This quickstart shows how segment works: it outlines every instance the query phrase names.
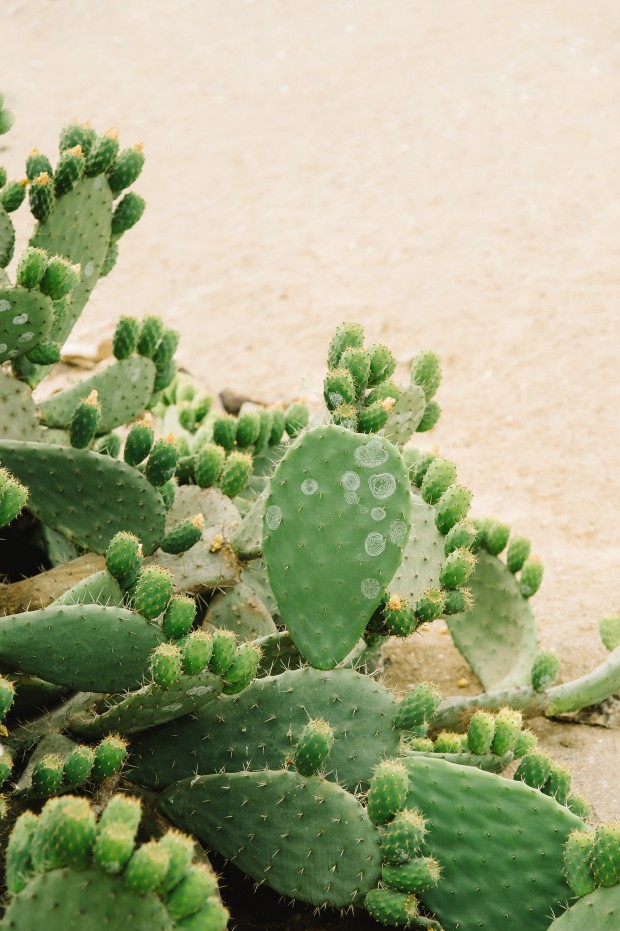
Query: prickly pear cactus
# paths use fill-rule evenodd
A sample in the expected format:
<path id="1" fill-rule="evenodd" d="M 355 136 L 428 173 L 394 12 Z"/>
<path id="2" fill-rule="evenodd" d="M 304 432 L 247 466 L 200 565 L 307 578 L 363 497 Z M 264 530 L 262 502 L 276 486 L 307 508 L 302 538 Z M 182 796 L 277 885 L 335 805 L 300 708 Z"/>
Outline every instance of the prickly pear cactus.
<path id="1" fill-rule="evenodd" d="M 226 931 L 228 916 L 220 901 L 216 878 L 209 866 L 192 862 L 194 845 L 191 839 L 172 831 L 153 841 L 137 846 L 135 840 L 140 818 L 140 804 L 122 795 L 112 798 L 98 820 L 89 802 L 82 798 L 66 796 L 48 801 L 39 816 L 27 811 L 16 822 L 7 849 L 7 885 L 10 897 L 0 928 L 16 931 L 35 931 L 43 922 L 51 929 L 74 931 L 93 931 L 102 927 L 122 928 L 130 915 L 136 928 L 169 931 L 178 928 L 201 928 L 210 931 Z"/>
<path id="2" fill-rule="evenodd" d="M 359 639 L 399 565 L 410 530 L 410 506 L 407 471 L 397 449 L 381 437 L 368 438 L 337 426 L 327 426 L 307 432 L 292 446 L 275 471 L 265 505 L 263 549 L 271 586 L 279 605 L 282 620 L 301 654 L 317 668 L 329 669 L 344 659 Z"/>

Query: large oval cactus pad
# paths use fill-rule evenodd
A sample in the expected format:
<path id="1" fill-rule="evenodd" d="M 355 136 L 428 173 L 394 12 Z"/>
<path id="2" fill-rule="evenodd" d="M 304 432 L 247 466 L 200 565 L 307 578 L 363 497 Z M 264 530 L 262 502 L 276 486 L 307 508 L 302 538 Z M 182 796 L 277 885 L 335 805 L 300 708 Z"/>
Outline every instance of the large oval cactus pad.
<path id="1" fill-rule="evenodd" d="M 324 426 L 305 433 L 288 451 L 273 475 L 265 507 L 263 550 L 271 586 L 279 606 L 280 616 L 300 652 L 314 667 L 330 669 L 344 659 L 358 641 L 400 563 L 409 534 L 411 508 L 407 470 L 397 448 L 383 438 L 356 434 L 338 426 Z"/>
<path id="2" fill-rule="evenodd" d="M 320 671 L 304 668 L 256 680 L 238 695 L 222 697 L 215 705 L 202 707 L 196 714 L 144 735 L 133 746 L 131 780 L 155 788 L 161 788 L 197 772 L 204 774 L 247 769 L 276 769 L 284 764 L 309 718 L 324 720 L 333 727 L 336 739 L 329 756 L 328 777 L 353 792 L 360 785 L 367 787 L 374 768 L 382 758 L 397 755 L 401 734 L 393 725 L 397 704 L 393 695 L 380 683 L 352 670 Z"/>
<path id="3" fill-rule="evenodd" d="M 0 288 L 0 363 L 27 353 L 49 334 L 52 324 L 54 312 L 51 300 L 37 289 L 29 290 L 19 286 L 9 288 Z"/>
<path id="4" fill-rule="evenodd" d="M 522 931 L 546 931 L 553 913 L 558 913 L 571 892 L 563 877 L 563 847 L 571 830 L 583 827 L 583 822 L 553 799 L 525 785 L 477 769 L 430 758 L 409 758 L 404 761 L 409 774 L 411 790 L 407 805 L 419 808 L 428 822 L 427 847 L 442 865 L 442 876 L 437 886 L 423 893 L 423 901 L 444 927 L 461 931 L 498 931 L 504 927 Z"/>
<path id="5" fill-rule="evenodd" d="M 316 777 L 304 777 L 296 772 L 264 770 L 189 778 L 174 784 L 161 796 L 160 807 L 165 816 L 182 829 L 188 831 L 232 861 L 243 871 L 258 881 L 265 881 L 278 892 L 310 904 L 344 907 L 360 901 L 379 879 L 381 862 L 378 832 L 357 799 L 339 786 Z"/>
<path id="6" fill-rule="evenodd" d="M 164 508 L 160 494 L 140 472 L 123 462 L 89 451 L 37 443 L 1 440 L 0 445 L 0 462 L 29 488 L 28 508 L 44 523 L 62 533 L 75 543 L 100 554 L 104 553 L 112 537 L 119 531 L 128 531 L 137 535 L 142 543 L 145 554 L 150 554 L 159 546 L 164 534 Z"/>
<path id="7" fill-rule="evenodd" d="M 474 599 L 473 608 L 466 613 L 453 615 L 446 618 L 453 641 L 476 674 L 487 691 L 529 684 L 532 666 L 539 649 L 538 645 L 535 620 L 527 599 L 522 596 L 516 578 L 500 559 L 481 550 L 476 568 L 468 583 Z"/>
<path id="8" fill-rule="evenodd" d="M 0 660 L 12 668 L 31 676 L 41 676 L 54 684 L 82 691 L 116 692 L 139 687 L 147 671 L 150 654 L 164 638 L 161 628 L 136 613 L 122 608 L 97 605 L 52 605 L 44 609 L 0 618 Z"/>

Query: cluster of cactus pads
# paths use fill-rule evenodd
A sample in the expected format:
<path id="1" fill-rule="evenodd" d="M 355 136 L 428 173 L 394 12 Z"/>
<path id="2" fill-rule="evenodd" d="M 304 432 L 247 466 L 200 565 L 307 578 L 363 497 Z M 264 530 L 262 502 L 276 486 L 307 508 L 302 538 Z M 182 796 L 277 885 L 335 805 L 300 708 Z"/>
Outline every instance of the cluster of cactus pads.
<path id="1" fill-rule="evenodd" d="M 524 722 L 528 715 L 557 715 L 602 701 L 620 688 L 620 619 L 611 616 L 600 623 L 609 659 L 580 679 L 558 684 L 559 658 L 539 649 L 531 602 L 544 576 L 529 542 L 496 519 L 471 519 L 472 493 L 459 482 L 455 463 L 411 445 L 413 435 L 431 430 L 439 416 L 440 361 L 429 351 L 415 357 L 408 384 L 395 382 L 396 360 L 386 345 L 368 346 L 360 324 L 341 323 L 329 345 L 323 409 L 310 414 L 303 401 L 267 406 L 248 402 L 232 415 L 175 366 L 178 334 L 153 315 L 121 317 L 113 335 L 113 361 L 55 394 L 39 384 L 55 363 L 98 278 L 112 271 L 121 235 L 139 220 L 145 202 L 130 190 L 144 164 L 141 146 L 121 150 L 115 130 L 99 135 L 86 123 L 64 127 L 56 164 L 35 149 L 27 159 L 25 180 L 10 181 L 0 167 L 0 410 L 0 528 L 13 551 L 36 550 L 42 574 L 31 579 L 34 602 L 14 600 L 23 582 L 5 585 L 4 617 L 0 618 L 1 820 L 6 843 L 3 929 L 120 928 L 223 931 L 229 923 L 207 855 L 210 850 L 287 898 L 318 907 L 365 910 L 379 925 L 436 931 L 616 929 L 620 926 L 620 826 L 588 824 L 589 806 L 572 788 L 570 772 L 545 754 Z M 379 678 L 382 645 L 391 637 L 407 638 L 431 622 L 443 622 L 484 689 L 477 697 L 443 699 L 432 682 L 418 682 L 398 697 Z M 10 279 L 15 237 L 10 215 L 27 198 L 37 226 Z M 0 101 L 0 133 L 12 122 Z"/>

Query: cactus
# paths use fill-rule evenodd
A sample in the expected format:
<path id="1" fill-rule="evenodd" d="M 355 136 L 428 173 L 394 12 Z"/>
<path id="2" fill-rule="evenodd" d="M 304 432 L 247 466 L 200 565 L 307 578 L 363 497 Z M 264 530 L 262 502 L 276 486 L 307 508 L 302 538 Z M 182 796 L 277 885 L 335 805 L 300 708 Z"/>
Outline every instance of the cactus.
<path id="1" fill-rule="evenodd" d="M 196 921 L 195 927 L 224 931 L 227 925 L 227 913 L 219 901 L 216 878 L 208 866 L 191 863 L 192 844 L 173 831 L 158 840 L 135 846 L 136 823 L 132 811 L 129 824 L 121 796 L 113 796 L 98 821 L 87 799 L 66 796 L 48 801 L 38 817 L 27 811 L 18 819 L 10 839 L 7 854 L 7 885 L 11 897 L 0 927 L 27 931 L 39 926 L 42 919 L 52 928 L 74 929 L 99 926 L 122 927 L 129 914 L 139 928 L 154 928 L 169 931 L 174 927 L 191 927 L 186 921 Z M 185 919 L 185 924 L 176 924 L 177 919 Z"/>
<path id="2" fill-rule="evenodd" d="M 331 426 L 307 432 L 288 452 L 276 469 L 265 506 L 263 547 L 270 581 L 280 607 L 281 617 L 300 652 L 318 668 L 330 668 L 343 659 L 357 642 L 398 566 L 409 531 L 409 497 L 405 469 L 397 450 L 385 440 L 364 438 L 340 427 Z M 312 546 L 313 563 L 306 561 L 304 548 Z"/>

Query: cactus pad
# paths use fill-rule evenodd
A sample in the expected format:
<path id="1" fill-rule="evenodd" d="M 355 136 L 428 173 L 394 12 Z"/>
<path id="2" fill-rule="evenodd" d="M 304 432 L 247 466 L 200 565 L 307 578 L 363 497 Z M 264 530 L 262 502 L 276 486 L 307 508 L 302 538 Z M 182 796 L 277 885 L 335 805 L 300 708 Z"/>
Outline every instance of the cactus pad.
<path id="1" fill-rule="evenodd" d="M 123 530 L 135 533 L 141 540 L 145 554 L 153 553 L 164 535 L 164 509 L 160 496 L 141 474 L 126 464 L 93 452 L 26 442 L 1 440 L 0 445 L 0 459 L 30 490 L 29 509 L 47 525 L 61 532 L 74 542 L 97 553 L 103 553 L 116 532 Z"/>
<path id="2" fill-rule="evenodd" d="M 358 641 L 401 560 L 410 527 L 410 506 L 406 468 L 396 448 L 384 439 L 363 437 L 338 426 L 327 426 L 308 432 L 290 448 L 273 475 L 265 508 L 263 549 L 270 581 L 280 609 L 280 615 L 299 651 L 317 668 L 331 668 L 344 659 Z"/>
<path id="3" fill-rule="evenodd" d="M 610 888 L 600 888 L 576 902 L 566 911 L 554 920 L 547 931 L 616 931 L 620 926 L 620 885 Z"/>
<path id="4" fill-rule="evenodd" d="M 164 815 L 182 828 L 187 828 L 259 882 L 265 881 L 276 891 L 310 904 L 343 907 L 361 901 L 367 892 L 376 885 L 380 875 L 381 861 L 378 832 L 357 799 L 338 786 L 314 776 L 304 778 L 297 771 L 258 771 L 195 777 L 175 784 L 161 796 L 160 807 Z"/>
<path id="5" fill-rule="evenodd" d="M 447 617 L 447 623 L 454 642 L 487 690 L 508 688 L 512 686 L 529 684 L 532 667 L 538 653 L 535 622 L 530 606 L 519 590 L 518 582 L 503 562 L 486 552 L 480 552 L 475 570 L 468 583 L 474 598 L 474 605 L 468 612 Z"/>
<path id="6" fill-rule="evenodd" d="M 435 914 L 442 925 L 467 931 L 494 931 L 510 924 L 522 931 L 546 931 L 551 913 L 558 910 L 571 893 L 563 878 L 563 847 L 569 833 L 583 823 L 553 800 L 520 783 L 507 780 L 471 767 L 456 766 L 441 760 L 417 758 L 405 760 L 411 783 L 409 805 L 418 807 L 427 821 L 426 845 L 442 866 L 442 877 L 438 885 L 422 894 L 423 901 Z"/>

